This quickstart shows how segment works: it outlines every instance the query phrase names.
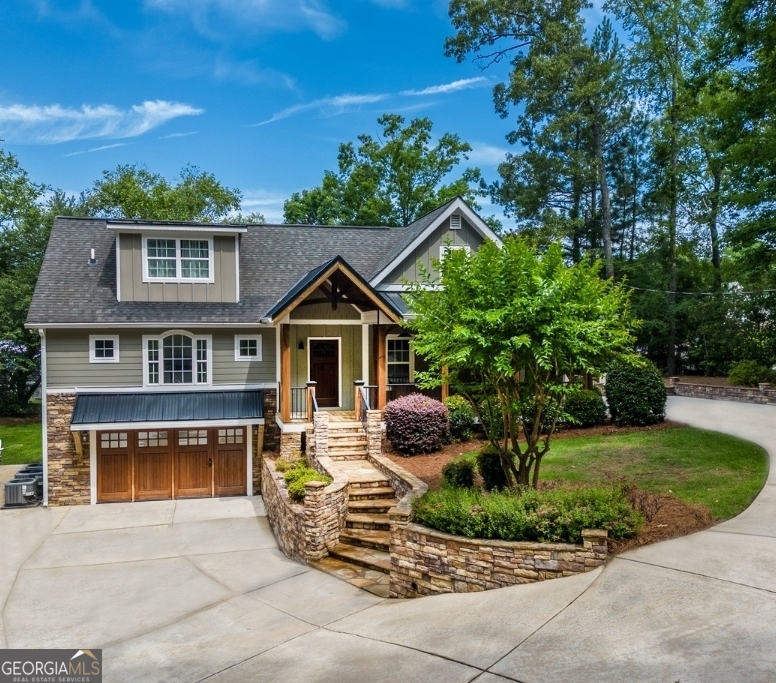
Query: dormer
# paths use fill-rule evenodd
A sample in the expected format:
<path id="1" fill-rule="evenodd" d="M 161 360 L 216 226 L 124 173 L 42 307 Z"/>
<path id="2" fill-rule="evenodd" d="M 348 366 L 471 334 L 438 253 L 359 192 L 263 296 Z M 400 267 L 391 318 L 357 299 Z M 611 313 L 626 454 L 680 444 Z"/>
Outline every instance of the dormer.
<path id="1" fill-rule="evenodd" d="M 108 222 L 106 227 L 116 233 L 117 297 L 118 301 L 171 302 L 208 302 L 239 303 L 239 263 L 240 235 L 248 231 L 244 226 L 230 225 L 170 223 L 121 220 Z"/>

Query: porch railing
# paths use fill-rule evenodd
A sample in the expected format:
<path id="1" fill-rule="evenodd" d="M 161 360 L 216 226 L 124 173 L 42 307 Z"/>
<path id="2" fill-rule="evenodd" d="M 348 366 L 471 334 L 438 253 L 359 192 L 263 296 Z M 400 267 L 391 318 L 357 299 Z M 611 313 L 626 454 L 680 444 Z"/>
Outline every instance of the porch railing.
<path id="1" fill-rule="evenodd" d="M 437 400 L 441 400 L 442 392 L 441 387 L 437 387 L 432 389 L 424 389 L 413 383 L 395 383 L 387 385 L 387 393 L 386 400 L 389 401 L 414 393 L 420 393 L 424 395 Z"/>
<path id="2" fill-rule="evenodd" d="M 290 417 L 292 421 L 307 421 L 308 413 L 308 394 L 307 387 L 291 387 L 291 404 Z"/>

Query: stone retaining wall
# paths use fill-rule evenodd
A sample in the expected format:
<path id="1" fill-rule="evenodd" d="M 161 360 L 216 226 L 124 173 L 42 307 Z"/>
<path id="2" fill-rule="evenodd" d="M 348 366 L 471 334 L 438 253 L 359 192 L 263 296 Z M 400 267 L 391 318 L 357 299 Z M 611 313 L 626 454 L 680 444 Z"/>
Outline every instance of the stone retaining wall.
<path id="1" fill-rule="evenodd" d="M 412 523 L 398 523 L 392 518 L 390 545 L 391 558 L 390 597 L 405 598 L 453 592 L 474 592 L 563 577 L 590 571 L 604 564 L 607 557 L 607 531 L 583 530 L 583 544 L 553 544 L 472 539 L 451 535 Z"/>
<path id="2" fill-rule="evenodd" d="M 273 460 L 262 458 L 261 492 L 270 525 L 282 552 L 291 559 L 304 563 L 320 559 L 328 554 L 328 550 L 337 544 L 347 512 L 348 493 L 346 480 L 336 477 L 329 486 L 321 482 L 309 482 L 305 485 L 306 493 L 303 503 L 295 503 L 289 499 L 282 473 L 276 471 Z"/>
<path id="3" fill-rule="evenodd" d="M 674 390 L 675 395 L 680 396 L 762 404 L 776 404 L 776 389 L 770 384 L 763 384 L 758 388 L 731 386 L 721 386 L 683 383 L 675 378 L 670 378 L 671 386 Z"/>
<path id="4" fill-rule="evenodd" d="M 90 459 L 87 445 L 81 462 L 78 461 L 70 425 L 76 397 L 76 393 L 60 393 L 46 395 L 48 451 L 48 502 L 50 506 L 89 504 L 91 500 L 90 485 Z"/>

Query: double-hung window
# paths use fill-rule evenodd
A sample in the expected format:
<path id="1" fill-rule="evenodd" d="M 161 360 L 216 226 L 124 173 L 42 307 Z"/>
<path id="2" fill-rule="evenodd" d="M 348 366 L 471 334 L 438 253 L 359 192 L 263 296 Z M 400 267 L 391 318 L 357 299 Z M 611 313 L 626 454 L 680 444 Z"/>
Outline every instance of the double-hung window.
<path id="1" fill-rule="evenodd" d="M 412 371 L 412 353 L 410 347 L 410 340 L 406 337 L 387 337 L 387 363 L 388 385 L 405 384 L 409 384 L 413 382 Z"/>
<path id="2" fill-rule="evenodd" d="M 147 385 L 155 386 L 168 385 L 208 385 L 210 381 L 211 340 L 209 336 L 197 337 L 184 332 L 172 332 L 165 335 L 144 337 L 145 376 Z"/>
<path id="3" fill-rule="evenodd" d="M 213 282 L 213 246 L 211 239 L 149 238 L 144 239 L 144 280 L 150 282 Z"/>

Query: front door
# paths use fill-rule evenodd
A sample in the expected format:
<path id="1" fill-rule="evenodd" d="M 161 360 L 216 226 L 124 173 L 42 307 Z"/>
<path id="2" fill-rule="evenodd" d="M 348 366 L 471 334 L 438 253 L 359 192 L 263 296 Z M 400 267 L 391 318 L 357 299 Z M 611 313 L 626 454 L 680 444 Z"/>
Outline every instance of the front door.
<path id="1" fill-rule="evenodd" d="M 310 340 L 309 344 L 310 352 L 310 380 L 316 382 L 315 393 L 317 402 L 320 407 L 339 407 L 339 340 Z"/>

